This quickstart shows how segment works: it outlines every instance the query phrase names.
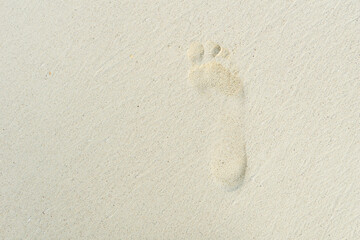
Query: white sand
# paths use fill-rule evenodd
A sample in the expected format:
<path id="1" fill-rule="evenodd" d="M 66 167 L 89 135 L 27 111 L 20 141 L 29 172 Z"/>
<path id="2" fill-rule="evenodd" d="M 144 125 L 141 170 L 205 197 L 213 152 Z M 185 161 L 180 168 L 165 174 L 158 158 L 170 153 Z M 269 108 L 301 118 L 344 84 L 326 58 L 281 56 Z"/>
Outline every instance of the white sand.
<path id="1" fill-rule="evenodd" d="M 30 1 L 2 1 L 0 5 L 0 239 L 360 239 L 360 1 L 188 1 Z M 205 43 L 208 39 L 228 49 L 232 64 L 226 67 L 238 73 L 244 84 L 244 99 L 230 106 L 224 96 L 215 93 L 201 94 L 188 84 L 187 75 L 191 66 L 185 54 L 192 41 Z M 209 150 L 217 135 L 215 123 L 224 112 L 239 112 L 241 134 L 246 146 L 247 165 L 243 181 L 236 190 L 229 191 L 216 183 L 211 175 Z"/>

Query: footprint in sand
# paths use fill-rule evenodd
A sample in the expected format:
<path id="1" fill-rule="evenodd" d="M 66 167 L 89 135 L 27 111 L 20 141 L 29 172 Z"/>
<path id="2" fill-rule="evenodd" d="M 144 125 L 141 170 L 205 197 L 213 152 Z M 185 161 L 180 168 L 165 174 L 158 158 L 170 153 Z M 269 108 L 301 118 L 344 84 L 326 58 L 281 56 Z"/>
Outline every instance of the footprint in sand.
<path id="1" fill-rule="evenodd" d="M 215 127 L 216 135 L 209 148 L 210 162 L 210 171 L 215 180 L 230 190 L 236 189 L 241 183 L 245 174 L 246 166 L 246 157 L 245 144 L 242 134 L 242 94 L 243 92 L 241 80 L 235 71 L 231 71 L 227 65 L 229 54 L 228 50 L 212 42 L 206 42 L 205 47 L 200 43 L 195 43 L 191 44 L 187 52 L 191 65 L 188 76 L 189 84 L 202 93 L 209 91 L 214 91 L 221 94 L 225 98 L 227 103 L 221 113 Z"/>

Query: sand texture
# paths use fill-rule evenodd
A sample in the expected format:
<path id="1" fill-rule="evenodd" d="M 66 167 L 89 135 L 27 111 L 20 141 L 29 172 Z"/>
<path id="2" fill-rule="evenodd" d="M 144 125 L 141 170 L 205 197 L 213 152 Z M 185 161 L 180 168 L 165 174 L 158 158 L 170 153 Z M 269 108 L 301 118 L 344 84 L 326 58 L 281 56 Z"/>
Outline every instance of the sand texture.
<path id="1" fill-rule="evenodd" d="M 128 1 L 13 0 L 0 3 L 0 239 L 235 239 L 277 240 L 281 239 L 358 240 L 360 236 L 360 1 L 297 1 L 293 0 L 255 1 Z"/>

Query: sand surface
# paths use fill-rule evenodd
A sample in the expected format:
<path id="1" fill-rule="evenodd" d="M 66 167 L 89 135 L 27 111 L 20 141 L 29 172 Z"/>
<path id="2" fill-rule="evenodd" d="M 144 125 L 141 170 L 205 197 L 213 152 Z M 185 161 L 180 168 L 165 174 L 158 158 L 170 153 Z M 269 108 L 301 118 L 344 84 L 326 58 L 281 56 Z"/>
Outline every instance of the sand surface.
<path id="1" fill-rule="evenodd" d="M 0 3 L 0 239 L 307 239 L 360 239 L 360 1 L 279 1 L 126 1 L 13 0 Z M 234 162 L 239 169 L 230 176 L 228 170 L 213 173 L 211 165 L 213 144 L 219 141 L 219 129 L 232 136 L 228 154 L 233 159 L 246 154 L 246 169 Z M 241 78 L 242 96 L 227 96 L 228 88 L 217 91 L 218 84 L 207 84 L 205 93 L 189 80 L 191 69 L 202 77 L 232 76 L 232 83 Z M 214 48 L 201 60 L 197 51 L 188 60 L 187 51 L 193 42 L 205 44 L 209 40 L 229 51 L 222 60 L 217 56 L 212 60 L 206 59 L 219 52 Z M 241 179 L 236 188 L 229 189 L 220 184 L 222 175 L 235 181 Z M 203 71 L 212 70 L 216 65 L 220 75 Z M 230 113 L 230 120 L 218 121 Z M 244 146 L 245 153 L 234 145 Z"/>

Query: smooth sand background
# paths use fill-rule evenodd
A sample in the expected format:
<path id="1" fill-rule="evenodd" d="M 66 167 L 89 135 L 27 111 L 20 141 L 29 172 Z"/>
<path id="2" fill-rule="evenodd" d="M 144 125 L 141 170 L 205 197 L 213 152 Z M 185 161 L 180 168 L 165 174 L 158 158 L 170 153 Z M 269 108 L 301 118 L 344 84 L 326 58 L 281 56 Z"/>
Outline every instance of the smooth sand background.
<path id="1" fill-rule="evenodd" d="M 0 239 L 360 239 L 360 4 L 359 0 L 347 1 L 194 1 L 71 1 L 65 0 L 43 1 L 13 1 L 0 2 Z M 229 192 L 214 184 L 209 174 L 208 145 L 209 131 L 218 111 L 217 98 L 203 98 L 187 84 L 187 72 L 190 66 L 185 52 L 193 40 L 202 41 L 212 40 L 229 49 L 245 85 L 244 116 L 244 130 L 248 160 L 248 165 L 243 185 L 238 190 Z"/>

